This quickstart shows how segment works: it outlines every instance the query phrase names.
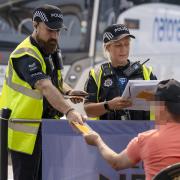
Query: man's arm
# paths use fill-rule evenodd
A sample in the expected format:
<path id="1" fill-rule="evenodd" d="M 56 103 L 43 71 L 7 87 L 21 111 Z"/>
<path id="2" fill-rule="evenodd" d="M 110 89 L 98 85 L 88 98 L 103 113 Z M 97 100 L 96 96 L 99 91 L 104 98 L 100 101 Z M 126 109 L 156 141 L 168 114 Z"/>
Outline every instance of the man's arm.
<path id="1" fill-rule="evenodd" d="M 69 104 L 65 101 L 63 96 L 62 95 L 58 90 L 52 83 L 49 79 L 40 79 L 42 80 L 38 80 L 35 84 L 35 88 L 39 90 L 43 95 L 44 96 L 45 96 L 47 100 L 52 106 L 53 107 L 57 110 L 65 114 L 67 110 L 71 108 Z"/>
<path id="2" fill-rule="evenodd" d="M 68 95 L 71 90 L 72 92 L 72 89 L 67 83 L 63 82 L 63 93 L 67 95 Z"/>
<path id="3" fill-rule="evenodd" d="M 97 146 L 98 149 L 103 158 L 116 170 L 118 170 L 128 168 L 133 166 L 134 164 L 128 157 L 125 149 L 124 151 L 123 151 L 119 153 L 119 154 L 115 152 L 109 147 L 108 147 L 97 133 L 93 131 L 91 134 L 85 134 L 84 137 L 86 141 L 89 145 Z"/>
<path id="4" fill-rule="evenodd" d="M 64 94 L 69 96 L 69 98 L 71 101 L 72 102 L 75 104 L 82 102 L 83 102 L 84 99 L 87 95 L 88 94 L 84 91 L 80 90 L 76 90 L 72 89 L 69 85 L 64 82 L 63 83 L 63 92 Z"/>
<path id="5" fill-rule="evenodd" d="M 70 121 L 75 121 L 81 124 L 83 123 L 84 117 L 81 116 L 78 112 L 74 111 L 71 107 L 65 100 L 61 93 L 59 91 L 52 83 L 49 79 L 48 75 L 44 74 L 42 70 L 41 64 L 35 59 L 32 57 L 27 55 L 20 58 L 16 59 L 13 60 L 13 65 L 17 74 L 18 74 L 20 78 L 28 83 L 32 88 L 33 89 L 38 89 L 46 98 L 49 103 L 57 110 L 65 114 L 70 123 L 72 122 Z"/>
<path id="6" fill-rule="evenodd" d="M 77 123 L 83 124 L 83 117 L 77 112 L 73 110 L 70 105 L 66 101 L 62 95 L 58 90 L 52 83 L 49 79 L 40 79 L 42 80 L 38 80 L 35 84 L 35 88 L 39 90 L 47 100 L 52 106 L 52 107 L 61 112 L 64 113 L 69 121 L 69 122 L 74 121 L 79 122 Z"/>

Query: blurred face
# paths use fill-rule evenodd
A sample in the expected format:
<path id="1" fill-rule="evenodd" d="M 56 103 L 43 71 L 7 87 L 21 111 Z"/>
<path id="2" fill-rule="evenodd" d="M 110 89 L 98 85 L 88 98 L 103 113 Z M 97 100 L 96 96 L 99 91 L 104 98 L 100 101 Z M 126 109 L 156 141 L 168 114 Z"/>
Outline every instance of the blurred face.
<path id="1" fill-rule="evenodd" d="M 60 35 L 60 30 L 52 30 L 47 27 L 43 22 L 40 22 L 37 26 L 36 32 L 37 31 L 36 35 L 36 39 L 41 48 L 43 48 L 47 54 L 54 53 L 52 52 L 56 51 L 59 37 Z"/>
<path id="2" fill-rule="evenodd" d="M 124 38 L 113 42 L 108 45 L 107 45 L 106 49 L 109 53 L 110 58 L 113 66 L 115 67 L 119 66 L 123 66 L 127 64 L 128 61 L 127 60 L 129 55 L 130 45 L 130 37 L 128 36 L 126 37 L 124 37 Z"/>
<path id="3" fill-rule="evenodd" d="M 156 124 L 161 125 L 165 123 L 166 123 L 166 119 L 167 115 L 166 117 L 167 112 L 166 114 L 167 110 L 166 109 L 163 101 L 155 101 L 154 103 L 153 101 L 154 108 L 154 112 L 155 116 Z"/>

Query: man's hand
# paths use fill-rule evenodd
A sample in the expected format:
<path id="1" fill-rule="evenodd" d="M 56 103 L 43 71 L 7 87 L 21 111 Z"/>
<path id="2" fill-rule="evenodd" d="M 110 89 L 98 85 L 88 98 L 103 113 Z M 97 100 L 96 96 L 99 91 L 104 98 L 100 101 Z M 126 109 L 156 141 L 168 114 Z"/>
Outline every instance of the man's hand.
<path id="1" fill-rule="evenodd" d="M 71 110 L 67 113 L 66 112 L 66 117 L 70 124 L 72 124 L 72 121 L 76 122 L 80 124 L 81 124 L 85 123 L 83 122 L 88 118 L 84 116 L 79 113 L 73 109 Z"/>
<path id="2" fill-rule="evenodd" d="M 98 142 L 98 141 L 102 140 L 101 139 L 100 135 L 96 132 L 94 131 L 92 131 L 88 134 L 83 134 L 85 140 L 87 144 L 94 146 L 97 146 Z"/>
<path id="3" fill-rule="evenodd" d="M 83 102 L 84 98 L 89 94 L 84 91 L 78 90 L 71 90 L 68 94 L 69 97 L 70 95 L 69 99 L 75 104 L 82 102 Z"/>

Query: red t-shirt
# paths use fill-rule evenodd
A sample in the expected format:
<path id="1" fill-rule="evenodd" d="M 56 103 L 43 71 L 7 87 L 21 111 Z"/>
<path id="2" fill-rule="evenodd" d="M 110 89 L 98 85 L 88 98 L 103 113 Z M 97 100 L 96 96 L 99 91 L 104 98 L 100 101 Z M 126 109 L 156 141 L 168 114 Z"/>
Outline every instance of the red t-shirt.
<path id="1" fill-rule="evenodd" d="M 127 154 L 129 158 L 132 162 L 136 163 L 141 160 L 143 160 L 146 177 L 146 180 L 151 180 L 153 176 L 157 174 L 160 170 L 166 167 L 175 163 L 180 162 L 180 124 L 176 123 L 167 123 L 166 125 L 162 125 L 157 129 L 152 130 L 141 133 L 138 136 L 131 140 L 126 149 Z"/>

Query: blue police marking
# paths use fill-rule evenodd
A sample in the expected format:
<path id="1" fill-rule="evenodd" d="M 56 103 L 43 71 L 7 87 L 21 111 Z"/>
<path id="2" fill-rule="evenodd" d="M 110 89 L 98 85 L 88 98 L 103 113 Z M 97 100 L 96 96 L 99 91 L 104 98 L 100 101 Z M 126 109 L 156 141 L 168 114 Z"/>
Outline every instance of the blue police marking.
<path id="1" fill-rule="evenodd" d="M 122 77 L 118 79 L 120 91 L 121 93 L 122 94 L 127 84 L 127 78 L 122 78 Z"/>
<path id="2" fill-rule="evenodd" d="M 180 42 L 180 17 L 178 18 L 174 18 L 163 16 L 165 17 L 156 17 L 154 18 L 153 27 L 153 41 L 166 42 L 171 42 L 175 41 Z"/>

